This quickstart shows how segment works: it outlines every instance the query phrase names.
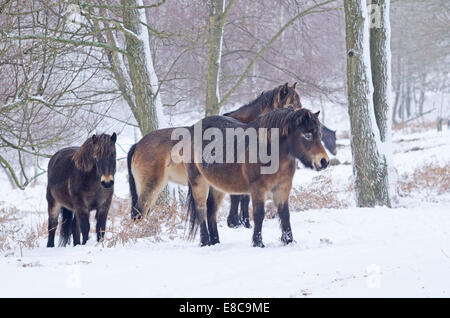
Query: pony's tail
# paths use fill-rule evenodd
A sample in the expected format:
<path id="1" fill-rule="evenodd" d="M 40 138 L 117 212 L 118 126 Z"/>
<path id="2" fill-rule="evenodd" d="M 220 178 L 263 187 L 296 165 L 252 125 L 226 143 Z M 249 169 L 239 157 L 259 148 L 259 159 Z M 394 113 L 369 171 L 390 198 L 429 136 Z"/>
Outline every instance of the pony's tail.
<path id="1" fill-rule="evenodd" d="M 132 171 L 132 158 L 134 154 L 136 148 L 136 144 L 130 148 L 130 149 L 127 156 L 127 161 L 129 181 L 129 185 L 132 203 L 131 208 L 131 217 L 133 220 L 141 217 L 141 215 L 138 209 L 137 208 L 138 196 L 137 194 L 135 180 Z"/>
<path id="2" fill-rule="evenodd" d="M 62 223 L 61 225 L 59 246 L 65 247 L 70 241 L 70 239 L 72 232 L 72 228 L 74 215 L 73 212 L 65 208 L 61 208 Z"/>
<path id="3" fill-rule="evenodd" d="M 187 219 L 189 223 L 188 241 L 189 240 L 193 240 L 195 237 L 198 230 L 198 224 L 197 220 L 198 216 L 198 212 L 196 208 L 195 200 L 193 196 L 192 191 L 191 185 L 189 185 L 187 197 Z"/>

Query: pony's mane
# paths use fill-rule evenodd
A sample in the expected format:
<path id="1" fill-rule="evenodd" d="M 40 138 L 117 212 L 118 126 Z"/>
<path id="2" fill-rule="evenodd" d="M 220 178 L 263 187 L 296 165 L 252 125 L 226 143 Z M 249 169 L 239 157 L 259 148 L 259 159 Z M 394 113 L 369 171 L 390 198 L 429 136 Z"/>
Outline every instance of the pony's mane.
<path id="1" fill-rule="evenodd" d="M 107 134 L 102 134 L 98 136 L 93 136 L 87 139 L 79 148 L 75 153 L 72 158 L 75 164 L 76 168 L 82 171 L 87 172 L 93 169 L 94 165 L 94 159 L 93 155 L 95 150 L 97 156 L 101 158 L 107 156 L 110 151 L 110 147 L 105 145 L 109 145 L 111 136 Z M 95 138 L 95 143 L 93 142 Z"/>
<path id="2" fill-rule="evenodd" d="M 278 92 L 283 85 L 281 85 L 277 87 L 270 90 L 264 91 L 260 94 L 257 98 L 250 102 L 233 111 L 223 114 L 223 116 L 228 116 L 236 112 L 240 111 L 244 109 L 249 108 L 259 107 L 259 112 L 261 112 L 267 108 L 268 108 L 272 109 L 273 107 L 274 102 Z"/>
<path id="3" fill-rule="evenodd" d="M 285 136 L 291 131 L 300 126 L 306 131 L 320 132 L 321 124 L 317 116 L 313 114 L 310 110 L 306 109 L 295 110 L 295 109 L 290 107 L 283 109 L 277 109 L 259 117 L 256 121 L 258 128 L 276 128 L 280 129 L 280 135 Z"/>

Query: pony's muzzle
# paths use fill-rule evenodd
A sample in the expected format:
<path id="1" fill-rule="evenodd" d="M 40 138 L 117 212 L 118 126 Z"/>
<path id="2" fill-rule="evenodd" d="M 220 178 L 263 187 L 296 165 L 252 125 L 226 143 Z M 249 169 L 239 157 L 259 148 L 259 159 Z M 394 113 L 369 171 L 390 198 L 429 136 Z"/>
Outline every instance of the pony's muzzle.
<path id="1" fill-rule="evenodd" d="M 329 160 L 328 160 L 324 158 L 322 158 L 320 162 L 321 164 L 321 169 L 325 169 L 328 165 L 329 164 Z"/>
<path id="2" fill-rule="evenodd" d="M 313 165 L 316 171 L 319 171 L 324 169 L 327 168 L 327 167 L 329 163 L 329 158 L 327 157 L 323 157 L 319 159 L 321 160 L 315 160 L 313 163 Z"/>
<path id="3" fill-rule="evenodd" d="M 114 184 L 114 177 L 111 175 L 102 175 L 101 178 L 101 184 L 103 188 L 108 189 L 112 188 Z"/>

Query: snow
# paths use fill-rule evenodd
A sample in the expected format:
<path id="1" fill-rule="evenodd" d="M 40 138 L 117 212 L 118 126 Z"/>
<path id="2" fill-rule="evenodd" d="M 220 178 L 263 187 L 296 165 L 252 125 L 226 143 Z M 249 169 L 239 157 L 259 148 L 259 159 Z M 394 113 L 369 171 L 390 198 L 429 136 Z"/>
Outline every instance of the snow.
<path id="1" fill-rule="evenodd" d="M 222 244 L 213 247 L 200 248 L 196 242 L 187 242 L 179 239 L 162 243 L 141 242 L 132 246 L 105 248 L 95 245 L 92 240 L 85 246 L 52 249 L 40 248 L 24 252 L 23 257 L 7 257 L 0 260 L 1 297 L 119 297 L 306 297 L 353 296 L 364 297 L 427 296 L 448 297 L 450 292 L 448 277 L 450 277 L 450 201 L 443 206 L 428 204 L 419 208 L 399 209 L 378 208 L 372 209 L 317 210 L 293 213 L 291 221 L 297 243 L 290 246 L 283 246 L 279 240 L 280 232 L 277 220 L 266 220 L 262 230 L 267 247 L 263 249 L 250 247 L 251 231 L 246 229 L 229 229 L 224 224 L 219 228 Z"/>

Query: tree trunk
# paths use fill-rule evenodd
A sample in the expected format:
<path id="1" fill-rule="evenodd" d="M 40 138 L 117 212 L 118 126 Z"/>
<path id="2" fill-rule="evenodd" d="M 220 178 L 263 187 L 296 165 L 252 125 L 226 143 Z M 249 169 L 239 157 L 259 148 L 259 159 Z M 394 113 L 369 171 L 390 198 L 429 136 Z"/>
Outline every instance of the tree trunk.
<path id="1" fill-rule="evenodd" d="M 365 0 L 344 0 L 346 27 L 347 74 L 348 108 L 352 133 L 351 145 L 353 160 L 353 171 L 355 182 L 355 188 L 358 206 L 372 207 L 376 205 L 390 205 L 389 190 L 389 184 L 387 176 L 387 163 L 380 150 L 381 142 L 376 120 L 373 102 L 373 91 L 370 58 L 370 51 L 367 6 Z"/>
<path id="2" fill-rule="evenodd" d="M 150 72 L 154 72 L 150 57 L 148 53 L 150 49 L 148 46 L 148 35 L 147 31 L 140 23 L 141 15 L 139 10 L 146 10 L 136 8 L 141 2 L 141 0 L 121 0 L 123 19 L 123 24 L 125 28 L 132 32 L 132 35 L 125 32 L 126 44 L 126 50 L 129 55 L 127 56 L 129 68 L 129 73 L 131 81 L 133 93 L 135 98 L 135 105 L 136 109 L 135 116 L 141 132 L 143 136 L 152 131 L 158 129 L 158 122 L 156 106 L 157 101 L 151 80 L 151 76 Z"/>
<path id="3" fill-rule="evenodd" d="M 208 35 L 207 48 L 208 52 L 207 67 L 207 75 L 206 106 L 206 116 L 217 115 L 220 110 L 219 106 L 220 98 L 219 83 L 220 79 L 219 77 L 221 60 L 223 36 L 223 26 L 222 21 L 224 10 L 225 0 L 209 0 L 209 14 Z"/>
<path id="4" fill-rule="evenodd" d="M 258 8 L 258 3 L 255 1 L 249 1 L 246 5 L 247 11 L 247 15 L 252 21 L 251 27 L 251 31 L 254 37 L 255 41 L 254 47 L 258 47 L 257 39 L 259 39 L 258 26 L 257 20 Z M 252 68 L 251 73 L 251 79 L 249 82 L 250 87 L 248 91 L 249 93 L 247 97 L 248 100 L 252 100 L 259 91 L 258 81 L 257 77 L 258 73 L 257 63 L 255 63 Z"/>
<path id="5" fill-rule="evenodd" d="M 397 115 L 397 111 L 400 100 L 401 94 L 401 74 L 402 70 L 401 63 L 401 59 L 399 55 L 396 60 L 397 62 L 397 80 L 395 84 L 394 90 L 395 92 L 395 99 L 391 116 L 392 116 L 392 121 L 394 125 L 398 124 Z"/>
<path id="6" fill-rule="evenodd" d="M 411 117 L 411 82 L 408 78 L 407 80 L 406 87 L 406 102 L 405 106 L 406 112 L 406 117 L 407 119 Z"/>
<path id="7" fill-rule="evenodd" d="M 370 52 L 372 76 L 372 81 L 374 89 L 373 98 L 374 109 L 376 121 L 380 134 L 381 141 L 385 142 L 390 132 L 391 121 L 389 121 L 391 100 L 391 61 L 390 38 L 389 11 L 389 0 L 372 0 L 372 5 L 377 5 L 380 9 L 380 28 L 372 27 L 370 30 Z"/>

